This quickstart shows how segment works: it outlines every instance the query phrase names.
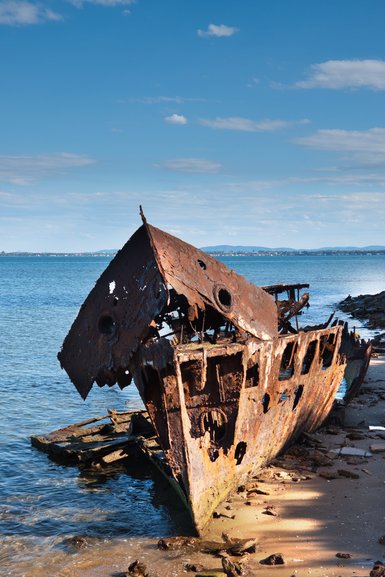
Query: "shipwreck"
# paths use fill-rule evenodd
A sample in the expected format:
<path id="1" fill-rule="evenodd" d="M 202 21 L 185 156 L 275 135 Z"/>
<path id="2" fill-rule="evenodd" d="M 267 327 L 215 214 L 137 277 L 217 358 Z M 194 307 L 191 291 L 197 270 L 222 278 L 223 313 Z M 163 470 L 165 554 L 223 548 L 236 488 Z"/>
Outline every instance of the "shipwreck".
<path id="1" fill-rule="evenodd" d="M 60 362 L 82 397 L 86 397 L 95 382 L 98 386 L 118 384 L 122 388 L 134 381 L 145 405 L 173 482 L 188 505 L 198 532 L 202 532 L 217 505 L 235 488 L 272 459 L 303 432 L 311 432 L 321 425 L 328 415 L 344 376 L 356 390 L 363 379 L 369 360 L 370 347 L 349 334 L 347 327 L 337 323 L 299 329 L 297 320 L 299 311 L 308 304 L 308 294 L 300 295 L 300 290 L 309 285 L 276 285 L 261 288 L 251 283 L 209 255 L 147 223 L 142 213 L 143 224 L 110 263 L 83 304 L 58 354 Z"/>

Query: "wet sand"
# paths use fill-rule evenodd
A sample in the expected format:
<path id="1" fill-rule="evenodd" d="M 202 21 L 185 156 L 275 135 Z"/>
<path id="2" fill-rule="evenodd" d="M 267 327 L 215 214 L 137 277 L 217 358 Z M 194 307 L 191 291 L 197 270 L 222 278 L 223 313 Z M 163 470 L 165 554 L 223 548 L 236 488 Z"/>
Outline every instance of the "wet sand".
<path id="1" fill-rule="evenodd" d="M 385 451 L 374 452 L 369 456 L 345 456 L 332 451 L 353 448 L 370 451 L 370 447 L 385 448 L 385 431 L 369 431 L 369 425 L 385 426 L 385 357 L 372 359 L 362 392 L 346 410 L 344 427 L 329 426 L 310 436 L 306 444 L 297 446 L 287 455 L 268 467 L 243 490 L 237 492 L 216 510 L 220 517 L 212 519 L 204 538 L 221 542 L 223 532 L 231 538 L 255 538 L 258 543 L 258 551 L 243 558 L 246 574 L 284 577 L 310 575 L 317 577 L 367 576 L 375 561 L 384 560 L 385 546 L 379 543 L 379 538 L 385 534 Z M 31 577 L 116 577 L 127 571 L 128 565 L 137 559 L 145 564 L 150 575 L 154 577 L 179 577 L 197 574 L 185 570 L 185 563 L 198 563 L 211 570 L 222 571 L 221 558 L 186 550 L 162 551 L 157 548 L 157 540 L 136 538 L 124 540 L 92 540 L 84 547 L 76 548 L 47 545 L 50 551 L 42 552 L 41 559 L 26 560 L 25 567 L 19 566 L 16 574 Z M 270 567 L 259 562 L 278 551 L 283 555 L 286 564 Z M 338 558 L 336 553 L 347 553 L 351 558 Z"/>

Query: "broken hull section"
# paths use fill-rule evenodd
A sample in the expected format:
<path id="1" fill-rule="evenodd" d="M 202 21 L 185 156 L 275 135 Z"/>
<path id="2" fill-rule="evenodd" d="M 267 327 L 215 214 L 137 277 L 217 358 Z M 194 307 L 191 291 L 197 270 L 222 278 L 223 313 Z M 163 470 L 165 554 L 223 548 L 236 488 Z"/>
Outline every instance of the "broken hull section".
<path id="1" fill-rule="evenodd" d="M 341 350 L 342 326 L 301 331 L 291 327 L 289 319 L 307 304 L 308 298 L 297 300 L 289 285 L 274 285 L 269 292 L 254 285 L 210 256 L 174 237 L 149 225 L 145 220 L 143 224 L 108 266 L 85 301 L 64 342 L 58 358 L 84 399 L 94 383 L 127 386 L 133 377 L 149 414 L 173 477 L 189 504 L 197 531 L 202 532 L 214 509 L 231 491 L 273 458 L 304 431 L 311 431 L 320 426 L 330 412 L 346 366 L 346 356 Z M 291 291 L 285 302 L 278 302 L 278 295 L 287 290 Z M 308 285 L 295 285 L 296 291 Z"/>
<path id="2" fill-rule="evenodd" d="M 341 336 L 341 326 L 330 329 L 287 336 L 264 342 L 251 338 L 242 343 L 232 343 L 217 345 L 190 345 L 173 348 L 160 341 L 142 348 L 135 358 L 134 378 L 154 424 L 174 476 L 183 490 L 190 505 L 197 532 L 202 531 L 216 506 L 235 488 L 273 458 L 304 431 L 311 431 L 320 426 L 329 413 L 346 367 L 338 355 Z"/>

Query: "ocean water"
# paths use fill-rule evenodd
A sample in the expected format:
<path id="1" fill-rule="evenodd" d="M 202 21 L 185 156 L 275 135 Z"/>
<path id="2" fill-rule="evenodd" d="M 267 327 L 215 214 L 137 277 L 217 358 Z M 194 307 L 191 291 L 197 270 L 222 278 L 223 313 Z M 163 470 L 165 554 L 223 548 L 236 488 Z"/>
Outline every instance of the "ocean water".
<path id="1" fill-rule="evenodd" d="M 86 401 L 82 400 L 57 361 L 57 352 L 82 302 L 110 260 L 104 257 L 0 257 L 0 575 L 12 577 L 45 577 L 54 573 L 62 575 L 88 575 L 88 573 L 65 572 L 64 568 L 73 562 L 73 553 L 66 544 L 66 539 L 75 535 L 85 535 L 106 547 L 114 547 L 117 543 L 128 542 L 139 546 L 150 538 L 189 532 L 192 528 L 182 506 L 170 497 L 166 482 L 150 468 L 145 469 L 135 462 L 111 475 L 92 475 L 79 472 L 77 468 L 57 465 L 30 445 L 29 436 L 50 431 L 84 419 L 105 414 L 109 408 L 138 408 L 142 406 L 134 385 L 124 389 L 94 387 Z M 225 263 L 258 285 L 281 283 L 310 283 L 311 305 L 304 314 L 300 324 L 313 324 L 325 321 L 337 303 L 346 296 L 379 292 L 385 288 L 385 256 L 346 256 L 221 257 Z M 367 337 L 374 334 L 354 321 L 360 335 Z M 94 567 L 90 575 L 98 575 Z"/>

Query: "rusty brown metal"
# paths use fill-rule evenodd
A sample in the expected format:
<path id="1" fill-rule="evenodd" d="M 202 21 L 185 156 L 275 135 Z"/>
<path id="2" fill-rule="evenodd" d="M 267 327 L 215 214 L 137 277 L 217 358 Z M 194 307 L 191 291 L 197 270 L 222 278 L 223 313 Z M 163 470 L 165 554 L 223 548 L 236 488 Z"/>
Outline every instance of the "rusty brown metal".
<path id="1" fill-rule="evenodd" d="M 346 358 L 341 352 L 342 326 L 282 334 L 278 334 L 279 323 L 292 317 L 306 304 L 297 294 L 289 292 L 288 306 L 278 318 L 277 290 L 272 293 L 253 285 L 218 261 L 188 244 L 148 224 L 145 220 L 143 224 L 106 269 L 85 301 L 59 353 L 60 363 L 85 399 L 93 383 L 126 386 L 133 377 L 145 404 L 174 479 L 189 504 L 197 531 L 202 532 L 215 507 L 238 485 L 270 460 L 304 431 L 312 431 L 320 426 L 330 411 L 345 370 Z M 278 285 L 285 290 L 298 290 L 305 285 Z"/>
<path id="2" fill-rule="evenodd" d="M 224 318 L 229 324 L 229 334 L 235 330 L 245 331 L 262 340 L 270 339 L 277 334 L 277 312 L 272 298 L 262 290 L 211 257 L 182 241 L 149 225 L 145 222 L 118 253 L 101 276 L 85 301 L 66 338 L 59 356 L 60 364 L 64 367 L 83 398 L 87 396 L 94 382 L 100 385 L 117 383 L 123 387 L 130 382 L 130 360 L 133 354 L 143 342 L 156 336 L 161 326 L 168 324 L 169 331 L 181 338 L 219 328 Z M 183 326 L 184 335 L 180 335 Z"/>
<path id="3" fill-rule="evenodd" d="M 261 287 L 267 292 L 273 296 L 278 310 L 278 329 L 281 334 L 298 332 L 298 324 L 297 317 L 301 312 L 303 308 L 309 306 L 309 293 L 305 293 L 301 295 L 300 291 L 305 288 L 309 288 L 310 284 L 278 284 Z M 292 327 L 290 321 L 294 316 L 296 320 L 296 328 Z M 282 298 L 282 294 L 286 294 L 285 298 Z"/>

